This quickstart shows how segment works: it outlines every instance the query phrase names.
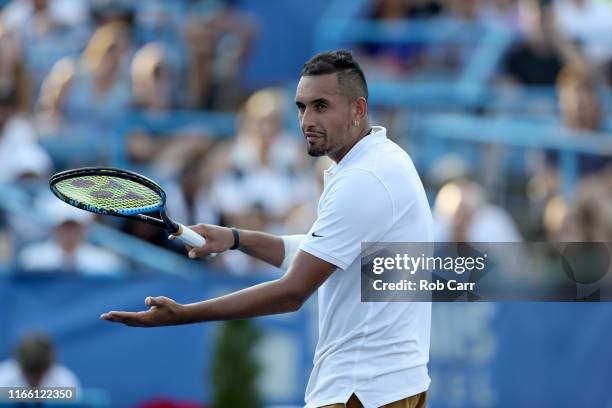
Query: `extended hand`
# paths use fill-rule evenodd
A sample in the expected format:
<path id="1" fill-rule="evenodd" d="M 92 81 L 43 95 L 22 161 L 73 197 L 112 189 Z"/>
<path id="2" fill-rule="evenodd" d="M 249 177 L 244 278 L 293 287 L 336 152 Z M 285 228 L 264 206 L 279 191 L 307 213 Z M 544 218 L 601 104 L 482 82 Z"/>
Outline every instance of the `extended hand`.
<path id="1" fill-rule="evenodd" d="M 101 319 L 113 322 L 122 323 L 129 326 L 140 327 L 151 327 L 182 324 L 186 322 L 185 310 L 184 306 L 177 303 L 173 300 L 163 296 L 158 297 L 147 297 L 145 300 L 145 305 L 150 307 L 148 311 L 132 312 L 113 311 L 100 315 Z"/>

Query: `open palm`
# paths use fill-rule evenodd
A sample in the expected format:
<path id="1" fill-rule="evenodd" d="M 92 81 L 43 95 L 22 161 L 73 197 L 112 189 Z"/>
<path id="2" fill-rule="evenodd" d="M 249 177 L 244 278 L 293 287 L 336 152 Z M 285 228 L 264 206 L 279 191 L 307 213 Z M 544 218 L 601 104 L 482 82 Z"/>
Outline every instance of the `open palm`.
<path id="1" fill-rule="evenodd" d="M 113 311 L 105 313 L 100 316 L 101 319 L 113 322 L 122 323 L 129 326 L 140 327 L 152 327 L 181 324 L 185 323 L 184 310 L 184 306 L 177 303 L 173 300 L 163 296 L 158 297 L 147 297 L 144 304 L 150 308 L 145 311 L 135 312 Z"/>

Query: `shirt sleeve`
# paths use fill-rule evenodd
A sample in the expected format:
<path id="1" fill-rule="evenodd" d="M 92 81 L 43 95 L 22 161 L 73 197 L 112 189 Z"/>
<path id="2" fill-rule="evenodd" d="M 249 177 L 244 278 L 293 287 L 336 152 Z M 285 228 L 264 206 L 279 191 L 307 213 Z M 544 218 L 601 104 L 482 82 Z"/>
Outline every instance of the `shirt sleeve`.
<path id="1" fill-rule="evenodd" d="M 287 271 L 292 261 L 296 254 L 300 244 L 304 240 L 305 236 L 303 233 L 299 235 L 286 235 L 281 237 L 283 241 L 285 250 L 285 255 L 282 263 L 279 268 L 282 270 Z"/>
<path id="2" fill-rule="evenodd" d="M 317 219 L 301 244 L 299 248 L 344 270 L 358 257 L 361 252 L 362 242 L 379 242 L 394 223 L 394 211 L 392 199 L 388 190 L 378 177 L 369 171 L 360 169 L 352 169 L 340 174 L 320 200 Z"/>

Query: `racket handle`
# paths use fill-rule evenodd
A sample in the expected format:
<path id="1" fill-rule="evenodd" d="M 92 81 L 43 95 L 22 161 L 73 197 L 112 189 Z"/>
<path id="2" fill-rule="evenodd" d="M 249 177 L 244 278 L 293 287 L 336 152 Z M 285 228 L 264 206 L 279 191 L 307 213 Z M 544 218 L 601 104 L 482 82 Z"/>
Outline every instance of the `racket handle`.
<path id="1" fill-rule="evenodd" d="M 179 230 L 173 234 L 186 244 L 193 247 L 197 248 L 201 247 L 206 244 L 206 239 L 191 229 L 179 223 L 178 222 Z M 217 255 L 216 253 L 212 253 L 207 256 L 211 258 Z"/>
<path id="2" fill-rule="evenodd" d="M 180 239 L 186 244 L 193 247 L 198 248 L 206 244 L 206 239 L 199 234 L 187 227 L 179 223 L 179 229 L 174 235 Z"/>

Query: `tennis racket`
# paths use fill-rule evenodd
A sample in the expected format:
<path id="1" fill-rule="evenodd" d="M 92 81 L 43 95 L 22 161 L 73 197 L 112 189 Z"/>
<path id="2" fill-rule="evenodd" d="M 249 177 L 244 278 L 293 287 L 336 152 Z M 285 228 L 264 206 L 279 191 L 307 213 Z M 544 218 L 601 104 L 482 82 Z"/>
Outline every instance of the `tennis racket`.
<path id="1" fill-rule="evenodd" d="M 161 228 L 179 238 L 186 244 L 193 247 L 201 247 L 207 242 L 203 237 L 187 227 L 171 219 L 166 212 L 166 194 L 158 184 L 147 178 L 136 173 L 121 169 L 105 167 L 87 167 L 60 172 L 52 176 L 49 182 L 51 190 L 59 199 L 75 207 L 98 214 L 111 215 L 140 221 Z"/>

